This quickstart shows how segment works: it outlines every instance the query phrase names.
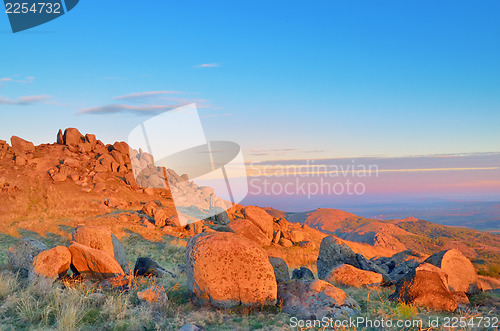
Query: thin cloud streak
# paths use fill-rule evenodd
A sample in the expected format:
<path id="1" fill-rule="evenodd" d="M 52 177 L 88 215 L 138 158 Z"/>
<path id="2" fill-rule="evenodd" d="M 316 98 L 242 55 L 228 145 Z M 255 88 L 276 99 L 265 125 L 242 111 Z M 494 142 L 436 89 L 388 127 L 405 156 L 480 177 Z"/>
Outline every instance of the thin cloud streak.
<path id="1" fill-rule="evenodd" d="M 205 63 L 207 64 L 202 64 L 195 66 L 198 68 L 210 68 L 219 67 L 220 65 L 216 63 Z"/>
<path id="2" fill-rule="evenodd" d="M 102 114 L 125 113 L 131 113 L 141 115 L 146 115 L 155 114 L 174 109 L 182 105 L 150 105 L 136 106 L 121 104 L 112 104 L 110 105 L 106 105 L 101 107 L 97 107 L 85 109 L 78 111 L 78 114 Z"/>
<path id="3" fill-rule="evenodd" d="M 185 92 L 175 91 L 147 91 L 149 92 L 145 92 L 133 93 L 121 96 L 114 97 L 111 99 L 118 100 L 122 100 L 133 99 L 144 98 L 161 95 L 170 94 L 182 94 Z"/>
<path id="4" fill-rule="evenodd" d="M 16 99 L 12 99 L 1 96 L 0 97 L 0 105 L 30 105 L 43 103 L 47 103 L 50 98 L 51 100 L 52 96 L 48 95 L 35 95 L 33 96 L 26 96 L 20 97 Z"/>

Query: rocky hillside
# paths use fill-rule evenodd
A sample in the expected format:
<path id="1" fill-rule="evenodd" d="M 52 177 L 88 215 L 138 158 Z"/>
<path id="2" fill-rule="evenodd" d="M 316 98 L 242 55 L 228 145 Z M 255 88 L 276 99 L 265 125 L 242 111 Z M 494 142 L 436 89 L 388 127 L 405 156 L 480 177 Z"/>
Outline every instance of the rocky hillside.
<path id="1" fill-rule="evenodd" d="M 289 214 L 275 209 L 234 204 L 222 209 L 226 202 L 218 198 L 210 188 L 197 186 L 184 175 L 154 166 L 151 155 L 130 149 L 126 143 L 104 144 L 91 134 L 82 135 L 76 128 L 57 133 L 55 143 L 36 146 L 18 137 L 11 137 L 10 144 L 0 140 L 0 295 L 0 323 L 13 329 L 60 328 L 203 330 L 240 329 L 244 317 L 255 322 L 243 329 L 289 330 L 291 318 L 310 319 L 330 318 L 337 321 L 357 316 L 410 319 L 417 316 L 427 321 L 429 312 L 444 311 L 451 316 L 462 316 L 463 312 L 488 316 L 498 314 L 498 279 L 478 276 L 477 270 L 487 265 L 489 274 L 496 276 L 500 244 L 497 236 L 465 229 L 446 227 L 411 218 L 389 221 L 365 219 L 343 211 L 322 209 L 308 213 Z M 191 215 L 177 212 L 170 193 L 175 189 L 196 198 L 196 213 L 203 221 L 187 224 L 183 222 Z M 143 181 L 154 182 L 156 189 L 139 187 Z M 134 162 L 141 170 L 137 177 L 132 172 Z M 167 181 L 161 176 L 169 173 Z"/>
<path id="2" fill-rule="evenodd" d="M 334 234 L 339 237 L 349 241 L 364 243 L 377 247 L 401 251 L 405 249 L 412 249 L 428 254 L 432 254 L 444 249 L 460 249 L 466 256 L 472 260 L 476 268 L 488 273 L 491 269 L 500 271 L 500 235 L 471 229 L 441 225 L 410 217 L 402 219 L 388 220 L 377 220 L 360 217 L 340 210 L 321 208 L 313 211 L 298 213 L 285 213 L 285 217 L 290 221 L 305 224 L 321 231 Z M 490 272 L 492 276 L 497 276 L 498 272 Z M 279 214 L 276 210 L 272 213 Z"/>
<path id="3" fill-rule="evenodd" d="M 68 238 L 71 230 L 80 225 L 106 225 L 120 238 L 130 233 L 137 233 L 149 240 L 160 240 L 163 236 L 190 237 L 197 233 L 209 231 L 227 231 L 236 233 L 255 241 L 271 254 L 285 258 L 290 265 L 313 265 L 322 239 L 328 234 L 333 234 L 346 243 L 355 251 L 369 258 L 392 255 L 406 249 L 413 249 L 429 255 L 445 249 L 457 248 L 473 261 L 475 267 L 495 277 L 496 264 L 500 266 L 500 236 L 473 230 L 439 225 L 412 218 L 385 221 L 363 218 L 341 210 L 321 209 L 305 213 L 288 213 L 270 208 L 248 207 L 234 205 L 227 212 L 187 226 L 182 225 L 181 218 L 187 215 L 177 215 L 169 189 L 143 189 L 135 182 L 131 164 L 134 163 L 147 170 L 147 180 L 157 182 L 163 179 L 156 174 L 164 172 L 151 165 L 152 159 L 151 155 L 137 151 L 130 152 L 127 143 L 105 144 L 91 134 L 81 134 L 77 129 L 69 128 L 56 134 L 54 143 L 36 146 L 18 137 L 12 137 L 10 143 L 0 140 L 0 199 L 6 203 L 0 204 L 1 236 L 16 237 L 23 233 L 35 232 L 45 236 L 52 235 Z M 223 206 L 225 202 L 215 196 L 211 188 L 199 187 L 183 176 L 168 169 L 168 186 L 179 188 L 196 196 L 201 215 L 215 206 Z M 139 176 L 139 185 L 144 178 Z"/>

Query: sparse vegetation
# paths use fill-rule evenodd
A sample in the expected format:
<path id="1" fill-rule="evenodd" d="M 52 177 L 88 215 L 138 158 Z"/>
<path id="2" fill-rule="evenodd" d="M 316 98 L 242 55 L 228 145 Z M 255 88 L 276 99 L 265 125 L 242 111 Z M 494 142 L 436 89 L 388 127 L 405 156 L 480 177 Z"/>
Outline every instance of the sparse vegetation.
<path id="1" fill-rule="evenodd" d="M 150 256 L 180 276 L 176 278 L 136 278 L 127 292 L 112 291 L 103 293 L 97 286 L 89 286 L 85 283 L 58 282 L 54 283 L 42 281 L 34 283 L 30 283 L 5 270 L 0 273 L 0 330 L 43 329 L 72 330 L 176 330 L 186 324 L 192 323 L 204 326 L 208 330 L 290 330 L 290 316 L 281 311 L 279 307 L 264 307 L 260 309 L 252 309 L 240 307 L 229 310 L 222 310 L 209 307 L 197 307 L 191 302 L 186 283 L 186 276 L 181 271 L 179 265 L 183 265 L 186 240 L 166 237 L 160 242 L 151 242 L 132 232 L 130 236 L 122 239 L 132 261 L 141 256 Z M 367 318 L 404 319 L 427 319 L 435 313 L 409 305 L 392 302 L 387 299 L 392 292 L 392 288 L 365 289 L 342 287 L 345 292 L 351 296 L 360 304 L 362 311 L 361 315 Z M 166 305 L 157 305 L 139 302 L 137 292 L 152 285 L 158 285 L 166 289 L 170 302 Z M 476 305 L 475 312 L 483 305 L 494 303 L 491 294 L 484 293 L 470 299 Z M 291 250 L 291 254 L 297 253 Z"/>

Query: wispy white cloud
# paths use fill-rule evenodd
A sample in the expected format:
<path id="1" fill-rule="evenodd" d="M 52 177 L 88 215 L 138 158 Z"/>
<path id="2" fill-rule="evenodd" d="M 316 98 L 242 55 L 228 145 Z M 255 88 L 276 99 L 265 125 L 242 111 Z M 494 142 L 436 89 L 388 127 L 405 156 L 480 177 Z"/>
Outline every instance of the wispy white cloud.
<path id="1" fill-rule="evenodd" d="M 35 104 L 48 103 L 52 96 L 48 95 L 35 95 L 33 96 L 26 96 L 20 97 L 16 99 L 7 98 L 7 97 L 0 96 L 0 105 L 31 105 Z"/>
<path id="2" fill-rule="evenodd" d="M 169 96 L 172 95 L 183 94 L 187 92 L 175 91 L 148 91 L 144 92 L 132 93 L 124 95 L 113 97 L 112 100 L 119 100 L 124 103 L 111 104 L 79 110 L 77 114 L 103 114 L 126 113 L 130 113 L 140 115 L 153 115 L 190 104 L 195 103 L 198 109 L 211 108 L 213 107 L 209 100 L 203 99 L 197 99 Z M 216 115 L 219 116 L 230 116 L 226 114 L 224 115 Z"/>
<path id="3" fill-rule="evenodd" d="M 181 94 L 185 92 L 175 91 L 147 91 L 149 92 L 145 92 L 133 93 L 129 94 L 115 97 L 112 98 L 116 100 L 119 99 L 123 100 L 132 99 L 146 98 L 156 96 L 174 94 Z"/>
<path id="4" fill-rule="evenodd" d="M 29 84 L 34 82 L 35 78 L 36 77 L 30 76 L 23 79 L 19 79 L 11 77 L 4 77 L 0 78 L 0 88 L 5 83 L 11 82 L 16 83 L 20 83 Z"/>
<path id="5" fill-rule="evenodd" d="M 144 105 L 138 106 L 122 104 L 112 104 L 103 106 L 85 109 L 78 111 L 79 114 L 101 114 L 124 113 L 131 113 L 141 115 L 147 115 L 159 113 L 173 109 L 179 107 L 179 105 Z"/>
<path id="6" fill-rule="evenodd" d="M 194 66 L 197 68 L 209 68 L 218 67 L 221 65 L 217 63 L 205 63 L 207 64 L 202 64 Z"/>

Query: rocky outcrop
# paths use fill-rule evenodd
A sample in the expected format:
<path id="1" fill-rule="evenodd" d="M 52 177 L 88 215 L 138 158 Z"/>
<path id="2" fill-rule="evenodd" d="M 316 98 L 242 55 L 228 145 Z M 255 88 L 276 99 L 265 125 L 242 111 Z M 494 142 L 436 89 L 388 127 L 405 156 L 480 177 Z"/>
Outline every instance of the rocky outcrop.
<path id="1" fill-rule="evenodd" d="M 255 224 L 246 219 L 238 219 L 233 221 L 228 224 L 229 228 L 235 233 L 255 242 L 261 246 L 270 246 L 271 241 Z"/>
<path id="2" fill-rule="evenodd" d="M 20 240 L 10 247 L 7 253 L 8 265 L 11 270 L 15 272 L 20 272 L 20 274 L 24 276 L 28 276 L 28 274 L 31 270 L 34 257 L 44 250 L 49 249 L 46 245 L 39 241 L 32 238 L 25 238 Z"/>
<path id="3" fill-rule="evenodd" d="M 73 241 L 97 250 L 104 251 L 116 260 L 124 271 L 127 273 L 129 269 L 129 263 L 125 249 L 114 234 L 111 231 L 108 227 L 100 226 L 84 226 L 76 228 L 72 235 Z"/>
<path id="4" fill-rule="evenodd" d="M 284 312 L 295 316 L 302 319 L 320 319 L 324 318 L 341 319 L 357 314 L 360 310 L 359 305 L 350 297 L 345 292 L 323 280 L 307 281 L 293 280 L 278 284 L 278 300 Z"/>
<path id="5" fill-rule="evenodd" d="M 71 267 L 74 273 L 82 276 L 83 278 L 95 281 L 96 279 L 98 281 L 122 275 L 124 275 L 124 271 L 116 260 L 110 255 L 107 252 L 91 248 L 76 242 L 71 242 L 71 244 L 68 248 L 71 254 Z"/>
<path id="6" fill-rule="evenodd" d="M 317 261 L 318 278 L 323 279 L 327 277 L 331 270 L 343 264 L 348 264 L 362 270 L 372 271 L 381 274 L 388 283 L 391 280 L 388 274 L 373 262 L 366 259 L 363 255 L 354 253 L 351 248 L 340 240 L 332 236 L 328 236 L 323 239 L 321 243 Z"/>
<path id="7" fill-rule="evenodd" d="M 396 290 L 390 297 L 391 300 L 428 308 L 436 310 L 449 311 L 454 311 L 457 307 L 457 301 L 448 289 L 447 276 L 442 270 L 428 263 L 423 263 L 403 277 L 396 285 Z"/>
<path id="8" fill-rule="evenodd" d="M 191 238 L 186 248 L 186 256 L 188 287 L 198 302 L 211 304 L 216 307 L 226 308 L 240 305 L 249 306 L 274 305 L 276 301 L 277 285 L 274 271 L 265 251 L 253 242 L 241 236 L 232 233 L 217 232 L 213 233 L 202 233 Z"/>
<path id="9" fill-rule="evenodd" d="M 382 275 L 371 271 L 362 270 L 355 267 L 351 265 L 343 264 L 335 268 L 329 273 L 325 279 L 328 282 L 334 285 L 338 284 L 341 285 L 356 287 L 377 286 L 381 285 L 383 281 Z"/>
<path id="10" fill-rule="evenodd" d="M 259 228 L 269 241 L 270 242 L 273 238 L 273 217 L 267 213 L 264 209 L 254 206 L 247 206 L 243 211 L 245 218 L 249 220 L 252 223 Z"/>
<path id="11" fill-rule="evenodd" d="M 66 275 L 71 263 L 71 254 L 66 246 L 57 246 L 55 247 L 41 252 L 33 259 L 33 272 L 35 275 L 54 279 Z"/>
<path id="12" fill-rule="evenodd" d="M 10 140 L 11 140 L 11 145 L 14 151 L 17 152 L 23 152 L 34 151 L 35 149 L 34 144 L 21 138 L 16 136 L 12 136 Z"/>
<path id="13" fill-rule="evenodd" d="M 434 254 L 425 260 L 426 263 L 429 263 L 443 270 L 448 276 L 448 284 L 450 291 L 462 292 L 472 294 L 477 293 L 480 288 L 478 276 L 473 265 L 468 258 L 463 255 L 458 249 L 451 249 Z"/>
<path id="14" fill-rule="evenodd" d="M 269 257 L 270 262 L 273 267 L 275 276 L 278 283 L 290 280 L 289 270 L 287 265 L 285 261 L 282 259 L 278 257 Z"/>

